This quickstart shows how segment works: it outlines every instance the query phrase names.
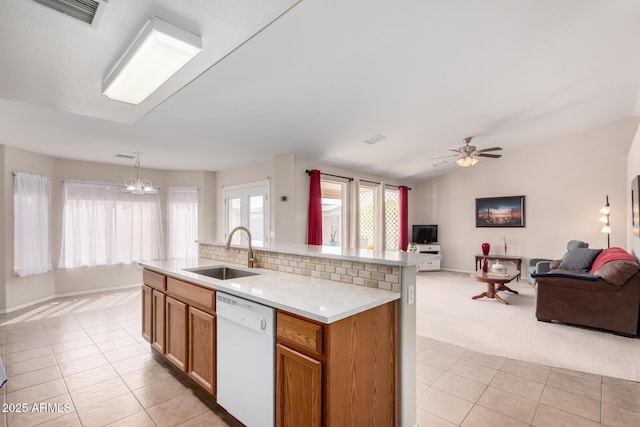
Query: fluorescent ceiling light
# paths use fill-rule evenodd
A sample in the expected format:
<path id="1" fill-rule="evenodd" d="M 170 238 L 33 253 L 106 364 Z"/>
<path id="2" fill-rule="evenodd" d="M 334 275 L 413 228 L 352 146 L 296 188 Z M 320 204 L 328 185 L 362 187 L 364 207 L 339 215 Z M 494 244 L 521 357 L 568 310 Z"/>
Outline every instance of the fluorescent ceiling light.
<path id="1" fill-rule="evenodd" d="M 153 16 L 145 25 L 131 45 L 120 59 L 103 83 L 103 94 L 111 99 L 138 105 L 202 50 L 201 37 Z"/>

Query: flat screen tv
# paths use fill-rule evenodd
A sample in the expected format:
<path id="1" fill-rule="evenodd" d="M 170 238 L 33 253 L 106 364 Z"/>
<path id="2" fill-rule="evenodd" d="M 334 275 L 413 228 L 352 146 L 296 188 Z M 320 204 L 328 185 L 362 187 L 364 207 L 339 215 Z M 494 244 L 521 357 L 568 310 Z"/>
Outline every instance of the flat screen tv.
<path id="1" fill-rule="evenodd" d="M 438 242 L 438 225 L 413 225 L 412 240 L 414 243 L 421 244 L 429 244 Z"/>

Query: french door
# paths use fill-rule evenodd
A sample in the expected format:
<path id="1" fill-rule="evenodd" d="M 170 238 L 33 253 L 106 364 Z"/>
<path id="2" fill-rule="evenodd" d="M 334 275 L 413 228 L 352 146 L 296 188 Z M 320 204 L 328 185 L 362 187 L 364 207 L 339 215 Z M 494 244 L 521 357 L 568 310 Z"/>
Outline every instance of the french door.
<path id="1" fill-rule="evenodd" d="M 239 226 L 245 226 L 250 230 L 252 237 L 252 243 L 259 245 L 269 241 L 269 181 L 263 181 L 245 185 L 228 187 L 223 189 L 223 194 L 225 209 L 225 240 L 228 236 L 230 231 Z M 246 233 L 238 232 L 233 235 L 232 244 L 247 245 L 248 241 Z"/>

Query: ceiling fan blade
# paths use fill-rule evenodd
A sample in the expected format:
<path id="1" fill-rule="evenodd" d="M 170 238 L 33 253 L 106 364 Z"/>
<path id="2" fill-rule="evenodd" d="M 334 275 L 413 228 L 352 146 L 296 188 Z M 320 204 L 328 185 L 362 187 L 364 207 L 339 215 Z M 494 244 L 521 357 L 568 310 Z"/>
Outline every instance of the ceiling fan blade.
<path id="1" fill-rule="evenodd" d="M 453 155 L 442 156 L 433 158 L 429 159 L 431 160 L 435 160 L 445 158 L 452 157 L 456 157 L 459 155 L 455 155 L 455 154 Z"/>
<path id="2" fill-rule="evenodd" d="M 486 153 L 478 153 L 477 156 L 480 157 L 498 158 L 499 158 L 503 155 L 492 154 Z"/>
<path id="3" fill-rule="evenodd" d="M 447 151 L 451 151 L 459 153 L 463 152 L 463 149 L 461 148 L 459 149 L 450 149 Z"/>
<path id="4" fill-rule="evenodd" d="M 489 148 L 478 150 L 476 151 L 479 153 L 487 152 L 489 151 L 493 151 L 502 150 L 502 147 L 491 147 L 493 148 Z"/>

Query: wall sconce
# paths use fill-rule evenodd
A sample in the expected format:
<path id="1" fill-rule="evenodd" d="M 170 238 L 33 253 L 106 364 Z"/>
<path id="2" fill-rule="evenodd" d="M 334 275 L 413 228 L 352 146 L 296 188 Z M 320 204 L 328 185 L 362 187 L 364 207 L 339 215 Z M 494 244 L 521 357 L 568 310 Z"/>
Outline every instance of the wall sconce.
<path id="1" fill-rule="evenodd" d="M 607 234 L 607 239 L 608 249 L 610 246 L 610 239 L 611 229 L 609 221 L 610 213 L 610 206 L 608 198 L 608 194 L 606 197 L 606 203 L 599 211 L 602 215 L 598 220 L 603 223 L 602 227 L 601 232 Z"/>
<path id="2" fill-rule="evenodd" d="M 103 82 L 103 94 L 111 99 L 133 104 L 139 104 L 177 72 L 202 50 L 202 42 L 200 37 L 161 19 L 152 16 Z"/>

